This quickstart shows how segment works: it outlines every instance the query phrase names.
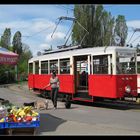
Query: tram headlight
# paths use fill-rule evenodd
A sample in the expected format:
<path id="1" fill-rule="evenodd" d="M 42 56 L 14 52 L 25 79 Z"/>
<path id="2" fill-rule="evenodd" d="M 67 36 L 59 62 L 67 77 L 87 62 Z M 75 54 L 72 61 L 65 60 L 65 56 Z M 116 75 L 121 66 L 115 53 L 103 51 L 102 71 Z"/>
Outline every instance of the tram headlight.
<path id="1" fill-rule="evenodd" d="M 127 85 L 125 88 L 125 92 L 128 93 L 132 92 L 131 91 L 131 87 Z"/>

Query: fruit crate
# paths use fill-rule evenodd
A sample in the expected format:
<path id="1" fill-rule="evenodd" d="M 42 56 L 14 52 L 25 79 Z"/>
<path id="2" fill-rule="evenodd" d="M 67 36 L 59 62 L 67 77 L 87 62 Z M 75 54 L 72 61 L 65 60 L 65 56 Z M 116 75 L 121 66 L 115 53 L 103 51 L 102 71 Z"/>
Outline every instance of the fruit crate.
<path id="1" fill-rule="evenodd" d="M 0 122 L 0 129 L 4 129 L 5 127 L 5 122 Z"/>
<path id="2" fill-rule="evenodd" d="M 40 121 L 33 121 L 31 122 L 5 122 L 5 128 L 33 128 L 41 126 L 40 125 Z"/>
<path id="3" fill-rule="evenodd" d="M 39 127 L 40 125 L 40 121 L 32 121 L 30 122 L 5 122 L 5 128 L 28 128 Z"/>
<path id="4" fill-rule="evenodd" d="M 40 120 L 38 116 L 38 120 L 29 122 L 5 122 L 5 128 L 35 128 L 40 126 Z"/>

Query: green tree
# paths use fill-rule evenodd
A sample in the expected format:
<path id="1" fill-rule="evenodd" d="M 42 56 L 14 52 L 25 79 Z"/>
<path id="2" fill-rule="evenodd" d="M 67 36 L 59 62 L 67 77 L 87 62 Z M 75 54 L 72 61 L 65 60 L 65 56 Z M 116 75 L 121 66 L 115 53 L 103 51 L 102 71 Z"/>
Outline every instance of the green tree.
<path id="1" fill-rule="evenodd" d="M 5 48 L 8 49 L 11 43 L 10 44 L 11 38 L 11 29 L 10 28 L 6 28 L 4 31 L 3 35 L 1 37 L 1 41 L 0 45 Z"/>
<path id="2" fill-rule="evenodd" d="M 89 35 L 83 40 L 83 44 L 86 44 L 94 46 L 98 46 L 109 45 L 111 41 L 112 35 L 112 30 L 114 22 L 114 18 L 111 15 L 111 13 L 106 12 L 103 7 L 102 5 L 96 5 L 90 4 L 88 5 L 75 5 L 74 11 L 74 15 L 78 21 L 80 23 L 89 31 Z M 76 24 L 75 24 L 73 28 L 73 32 L 72 36 L 73 44 L 75 43 L 79 44 L 86 32 Z"/>
<path id="3" fill-rule="evenodd" d="M 32 54 L 30 50 L 28 45 L 24 43 L 22 43 L 22 51 L 21 56 L 19 60 L 18 67 L 18 73 L 20 74 L 24 74 L 22 75 L 24 79 L 26 76 L 27 78 L 28 72 L 28 61 L 32 56 Z"/>
<path id="4" fill-rule="evenodd" d="M 13 45 L 13 52 L 17 52 L 15 53 L 19 54 L 19 57 L 22 53 L 22 42 L 21 41 L 22 35 L 20 31 L 17 31 L 14 36 L 13 39 L 12 43 Z"/>
<path id="5" fill-rule="evenodd" d="M 27 77 L 28 73 L 28 61 L 32 56 L 32 52 L 31 54 L 30 47 L 26 44 L 21 42 L 22 38 L 21 32 L 17 31 L 14 36 L 13 39 L 13 43 L 12 41 L 13 46 L 10 46 L 9 44 L 9 50 L 19 54 L 18 67 L 18 73 L 20 77 L 21 75 L 23 80 L 24 79 Z M 0 67 L 0 84 L 14 82 L 15 78 L 15 70 L 14 66 L 6 65 L 2 65 L 4 66 Z"/>
<path id="6" fill-rule="evenodd" d="M 102 18 L 100 22 L 101 22 L 101 45 L 103 46 L 107 46 L 112 45 L 113 35 L 113 31 L 114 23 L 115 21 L 113 20 L 115 20 L 113 16 L 112 18 L 110 11 L 109 13 L 105 11 L 104 10 Z"/>
<path id="7" fill-rule="evenodd" d="M 74 15 L 78 22 L 79 22 L 86 28 L 88 26 L 83 25 L 88 22 L 83 22 L 81 23 L 82 19 L 86 20 L 85 17 L 86 14 L 84 13 L 87 12 L 87 11 L 84 12 L 83 6 L 81 5 L 75 5 L 74 11 Z M 84 34 L 83 30 L 81 30 L 81 27 L 79 30 L 79 25 L 77 24 L 75 24 L 73 28 L 72 38 L 73 44 L 79 44 L 82 38 L 82 37 Z M 80 13 L 81 11 L 82 13 L 83 14 Z M 83 15 L 83 19 L 82 17 Z M 81 35 L 78 35 L 79 34 Z"/>
<path id="8" fill-rule="evenodd" d="M 121 37 L 121 43 L 118 45 L 124 46 L 127 35 L 127 27 L 125 17 L 121 15 L 120 14 L 116 20 L 115 19 L 111 14 L 111 13 L 106 11 L 103 7 L 102 5 L 97 5 L 89 4 L 87 5 L 75 5 L 74 11 L 74 15 L 78 22 L 82 24 L 89 32 L 88 36 L 83 40 L 83 44 L 90 45 L 94 46 L 92 47 L 98 46 L 102 46 L 117 45 L 114 43 L 114 39 L 115 35 L 117 35 Z M 79 44 L 86 33 L 86 31 L 81 28 L 80 28 L 78 24 L 75 24 L 72 31 L 73 32 L 72 36 L 72 40 L 73 44 Z"/>
<path id="9" fill-rule="evenodd" d="M 121 15 L 118 15 L 117 19 L 116 17 L 116 23 L 114 33 L 114 35 L 118 35 L 121 39 L 120 44 L 117 44 L 120 46 L 124 46 L 125 44 L 125 43 L 127 36 L 128 28 L 126 24 L 125 16 Z M 116 43 L 115 45 L 117 45 Z"/>
<path id="10" fill-rule="evenodd" d="M 89 35 L 84 39 L 82 44 L 90 44 L 91 46 L 92 42 L 91 41 L 94 35 L 91 36 L 94 27 L 92 25 L 94 22 L 95 18 L 95 14 L 96 6 L 94 5 L 88 4 L 90 5 L 75 5 L 74 11 L 74 15 L 78 22 L 89 31 Z M 73 28 L 73 32 L 72 36 L 73 44 L 80 44 L 82 39 L 83 39 L 84 35 L 85 35 L 86 31 L 81 28 L 80 28 L 78 24 L 75 24 Z"/>

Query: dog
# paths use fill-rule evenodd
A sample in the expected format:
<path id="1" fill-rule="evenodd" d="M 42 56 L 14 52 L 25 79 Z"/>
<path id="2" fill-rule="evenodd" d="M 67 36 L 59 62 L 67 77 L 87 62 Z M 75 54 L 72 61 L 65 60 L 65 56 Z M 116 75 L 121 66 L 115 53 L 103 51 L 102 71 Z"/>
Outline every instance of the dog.
<path id="1" fill-rule="evenodd" d="M 48 109 L 48 107 L 49 101 L 47 100 L 43 101 L 37 101 L 29 103 L 25 103 L 22 105 L 27 106 L 31 106 L 38 110 L 43 109 Z"/>
<path id="2" fill-rule="evenodd" d="M 35 103 L 35 107 L 37 110 L 44 109 L 48 109 L 48 107 L 49 101 L 47 100 L 43 101 L 36 101 Z"/>

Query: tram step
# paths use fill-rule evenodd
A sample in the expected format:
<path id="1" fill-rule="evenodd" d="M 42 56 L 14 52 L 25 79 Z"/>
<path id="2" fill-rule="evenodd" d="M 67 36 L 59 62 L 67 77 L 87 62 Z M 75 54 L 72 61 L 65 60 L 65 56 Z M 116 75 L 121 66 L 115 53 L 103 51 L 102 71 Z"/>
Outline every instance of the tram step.
<path id="1" fill-rule="evenodd" d="M 86 90 L 87 88 L 87 86 L 80 86 L 79 85 L 78 90 Z"/>
<path id="2" fill-rule="evenodd" d="M 92 99 L 86 98 L 75 97 L 71 99 L 74 99 L 72 100 L 79 101 L 92 102 L 94 101 Z"/>
<path id="3" fill-rule="evenodd" d="M 75 96 L 73 97 L 78 98 L 76 97 L 81 98 L 93 99 L 92 98 L 92 96 L 89 96 L 88 93 L 84 93 L 83 91 L 83 93 L 79 92 L 73 95 Z"/>
<path id="4" fill-rule="evenodd" d="M 88 90 L 77 90 L 78 93 L 87 93 L 88 95 Z"/>

